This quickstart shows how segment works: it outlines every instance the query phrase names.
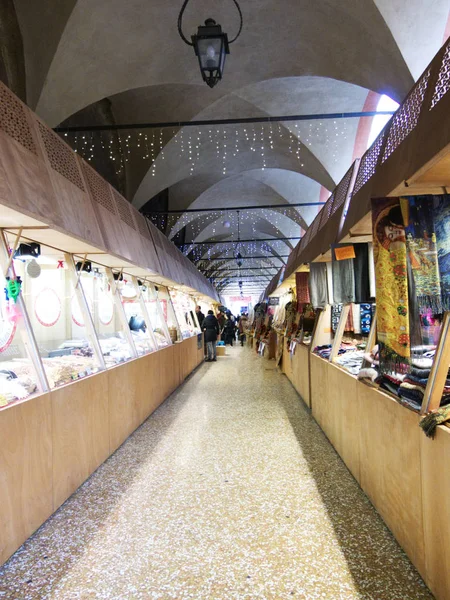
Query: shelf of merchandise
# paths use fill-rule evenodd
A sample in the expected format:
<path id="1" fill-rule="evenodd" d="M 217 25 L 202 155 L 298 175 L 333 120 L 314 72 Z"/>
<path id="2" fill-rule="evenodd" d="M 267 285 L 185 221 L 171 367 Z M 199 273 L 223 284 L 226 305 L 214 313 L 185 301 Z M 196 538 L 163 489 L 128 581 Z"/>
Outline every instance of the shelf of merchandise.
<path id="1" fill-rule="evenodd" d="M 442 600 L 450 598 L 450 475 L 448 468 L 450 453 L 450 428 L 445 425 L 439 426 L 434 439 L 427 438 L 419 427 L 421 416 L 397 402 L 395 397 L 356 377 L 340 366 L 309 352 L 307 361 L 296 358 L 298 347 L 295 357 L 283 356 L 283 371 L 292 382 L 310 378 L 310 404 L 313 416 L 411 560 L 436 598 Z M 376 141 L 362 158 L 341 220 L 326 218 L 333 212 L 335 193 L 306 233 L 290 265 L 290 271 L 299 270 L 305 262 L 330 259 L 329 248 L 322 242 L 326 238 L 328 244 L 340 242 L 372 242 L 372 219 L 369 201 L 374 197 L 449 193 L 450 182 L 450 40 L 437 55 Z M 447 370 L 450 342 L 447 335 L 448 315 L 444 321 L 434 367 L 439 365 L 434 380 L 444 381 Z M 440 394 L 430 390 L 431 409 Z M 309 365 L 309 376 L 304 375 Z"/>

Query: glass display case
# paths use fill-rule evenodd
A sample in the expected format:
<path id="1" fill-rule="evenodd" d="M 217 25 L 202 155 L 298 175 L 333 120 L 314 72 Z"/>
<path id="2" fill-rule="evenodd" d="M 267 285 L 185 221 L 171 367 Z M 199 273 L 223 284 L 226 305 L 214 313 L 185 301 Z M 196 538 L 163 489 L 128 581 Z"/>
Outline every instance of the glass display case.
<path id="1" fill-rule="evenodd" d="M 103 266 L 92 263 L 89 272 L 79 270 L 78 274 L 93 321 L 95 330 L 99 341 L 100 350 L 107 368 L 127 361 L 137 356 L 137 351 L 131 336 L 120 296 L 116 297 L 114 291 L 115 283 L 113 274 Z"/>
<path id="2" fill-rule="evenodd" d="M 144 301 L 141 295 L 141 291 L 135 280 L 126 277 L 116 282 L 117 289 L 121 299 L 128 325 L 138 356 L 142 356 L 157 349 L 157 345 L 154 339 L 152 325 L 149 321 Z"/>
<path id="3" fill-rule="evenodd" d="M 182 339 L 188 338 L 201 332 L 195 312 L 195 302 L 190 296 L 172 288 L 169 293 L 171 298 L 176 315 L 181 331 Z"/>
<path id="4" fill-rule="evenodd" d="M 174 343 L 183 339 L 181 331 L 168 289 L 163 286 L 155 286 L 155 292 L 161 308 L 163 316 L 166 322 L 171 340 Z"/>
<path id="5" fill-rule="evenodd" d="M 154 338 L 159 348 L 166 347 L 172 343 L 163 306 L 157 298 L 155 289 L 151 283 L 147 282 L 140 283 L 141 292 L 153 331 Z M 165 311 L 167 314 L 167 306 L 166 302 Z"/>
<path id="6" fill-rule="evenodd" d="M 34 335 L 50 389 L 63 385 L 96 372 L 105 367 L 95 351 L 97 341 L 92 326 L 92 322 L 86 323 L 86 308 L 82 291 L 79 287 L 78 279 L 70 255 L 68 260 L 64 253 L 41 245 L 39 256 L 33 257 L 22 252 L 17 252 L 13 261 L 14 270 L 21 279 L 22 285 L 21 293 Z"/>
<path id="7" fill-rule="evenodd" d="M 24 312 L 22 308 L 22 302 L 19 297 L 16 301 L 8 294 L 8 282 L 2 273 L 0 273 L 0 284 L 2 291 L 0 298 L 0 410 L 11 404 L 28 398 L 44 390 L 31 356 L 32 352 L 32 346 Z"/>

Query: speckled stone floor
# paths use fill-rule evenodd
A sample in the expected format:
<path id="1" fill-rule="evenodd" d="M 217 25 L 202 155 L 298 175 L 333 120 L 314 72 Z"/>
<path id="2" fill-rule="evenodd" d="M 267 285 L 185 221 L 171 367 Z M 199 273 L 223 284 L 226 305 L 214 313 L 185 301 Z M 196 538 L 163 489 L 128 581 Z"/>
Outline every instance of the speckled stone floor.
<path id="1" fill-rule="evenodd" d="M 228 356 L 203 366 L 167 401 L 129 439 L 0 570 L 0 599 L 74 599 L 210 599 L 327 599 L 416 600 L 432 598 L 417 573 L 308 412 L 287 379 L 274 369 L 274 365 L 245 348 L 233 347 Z"/>

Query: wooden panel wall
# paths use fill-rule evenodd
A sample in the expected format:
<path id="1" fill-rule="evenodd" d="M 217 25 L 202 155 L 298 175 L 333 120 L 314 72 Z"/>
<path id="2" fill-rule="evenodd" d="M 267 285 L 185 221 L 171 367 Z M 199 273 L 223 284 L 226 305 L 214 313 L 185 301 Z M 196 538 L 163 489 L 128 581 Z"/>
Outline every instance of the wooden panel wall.
<path id="1" fill-rule="evenodd" d="M 52 411 L 53 478 L 53 504 L 54 510 L 62 504 L 106 459 L 110 454 L 109 429 L 109 402 L 108 397 L 109 391 L 108 380 L 109 372 L 103 372 L 55 390 L 50 394 Z"/>
<path id="2" fill-rule="evenodd" d="M 52 490 L 52 436 L 51 401 L 48 393 L 29 401 L 15 406 L 0 412 L 0 565 L 53 513 Z"/>
<path id="3" fill-rule="evenodd" d="M 354 409 L 359 411 L 353 426 L 360 430 L 361 477 L 360 484 L 386 523 L 423 577 L 425 576 L 421 482 L 420 438 L 425 437 L 418 424 L 419 420 L 418 415 L 404 408 L 392 398 L 360 382 L 357 382 L 359 405 Z"/>
<path id="4" fill-rule="evenodd" d="M 434 440 L 426 438 L 421 431 L 420 440 L 422 475 L 423 517 L 424 529 L 425 561 L 425 580 L 427 584 L 439 600 L 450 598 L 450 480 L 449 472 L 450 452 L 450 428 L 440 427 Z"/>
<path id="5" fill-rule="evenodd" d="M 198 350 L 196 336 L 182 342 L 40 396 L 0 411 L 0 564 L 7 560 L 22 544 L 127 438 L 180 384 L 184 379 L 203 359 L 203 350 Z"/>

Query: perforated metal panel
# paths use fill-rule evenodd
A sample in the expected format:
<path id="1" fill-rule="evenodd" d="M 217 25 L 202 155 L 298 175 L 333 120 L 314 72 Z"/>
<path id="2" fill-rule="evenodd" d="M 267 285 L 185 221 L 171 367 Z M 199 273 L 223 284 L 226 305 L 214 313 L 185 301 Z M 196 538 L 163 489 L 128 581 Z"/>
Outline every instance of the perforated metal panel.
<path id="1" fill-rule="evenodd" d="M 429 68 L 417 83 L 408 97 L 397 111 L 393 117 L 392 123 L 389 132 L 389 137 L 386 144 L 382 162 L 385 162 L 392 153 L 405 139 L 413 130 L 417 125 L 421 109 L 428 84 L 430 73 Z"/>
<path id="2" fill-rule="evenodd" d="M 136 210 L 132 210 L 133 214 L 136 225 L 139 232 L 142 236 L 148 239 L 151 239 L 149 230 L 147 226 L 146 219 L 143 215 Z"/>
<path id="3" fill-rule="evenodd" d="M 431 103 L 430 110 L 432 110 L 449 90 L 450 88 L 450 43 L 446 49 L 441 66 L 438 78 Z"/>
<path id="4" fill-rule="evenodd" d="M 0 85 L 0 129 L 24 147 L 37 156 L 37 151 L 27 119 L 25 109 L 18 99 L 14 95 L 11 91 Z"/>
<path id="5" fill-rule="evenodd" d="M 127 200 L 113 188 L 111 187 L 112 192 L 115 200 L 119 215 L 122 221 L 135 230 L 136 229 L 133 218 L 130 206 Z"/>
<path id="6" fill-rule="evenodd" d="M 51 168 L 57 172 L 79 188 L 80 190 L 85 191 L 82 179 L 79 172 L 75 154 L 72 150 L 59 136 L 46 126 L 39 122 L 38 123 L 39 130 Z"/>
<path id="7" fill-rule="evenodd" d="M 321 217 L 319 229 L 320 230 L 322 229 L 332 213 L 333 204 L 335 200 L 335 193 L 333 193 L 322 208 L 321 211 Z"/>
<path id="8" fill-rule="evenodd" d="M 311 226 L 311 235 L 310 239 L 313 239 L 317 233 L 319 228 L 322 215 L 322 210 L 316 217 L 313 222 Z"/>
<path id="9" fill-rule="evenodd" d="M 338 209 L 342 207 L 346 200 L 350 185 L 353 173 L 354 165 L 353 164 L 349 170 L 346 173 L 337 187 L 335 191 L 335 201 L 333 205 L 331 214 L 334 214 Z"/>
<path id="10" fill-rule="evenodd" d="M 386 134 L 386 129 L 384 129 L 372 145 L 366 152 L 361 159 L 360 165 L 357 176 L 353 193 L 354 196 L 371 178 L 374 175 L 384 138 Z"/>
<path id="11" fill-rule="evenodd" d="M 102 206 L 114 215 L 118 215 L 112 198 L 110 192 L 110 187 L 107 182 L 83 161 L 82 162 L 82 169 L 88 185 L 93 200 Z"/>

